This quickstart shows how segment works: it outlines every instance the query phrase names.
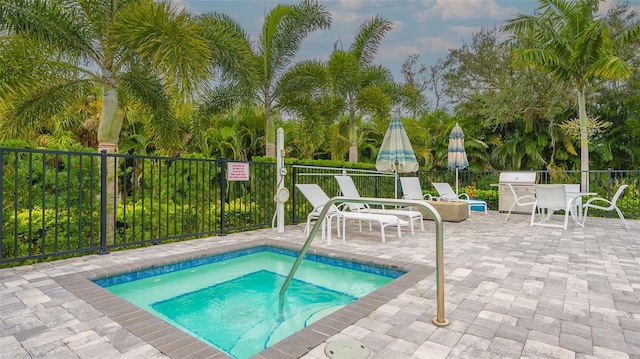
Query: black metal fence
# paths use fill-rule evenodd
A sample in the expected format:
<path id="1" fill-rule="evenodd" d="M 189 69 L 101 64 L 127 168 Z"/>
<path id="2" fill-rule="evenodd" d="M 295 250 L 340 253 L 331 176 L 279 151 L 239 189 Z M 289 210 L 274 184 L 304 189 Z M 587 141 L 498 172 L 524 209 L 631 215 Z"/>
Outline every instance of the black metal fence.
<path id="1" fill-rule="evenodd" d="M 161 157 L 103 153 L 0 148 L 0 201 L 2 208 L 0 219 L 0 267 L 25 261 L 97 253 L 105 254 L 112 250 L 205 236 L 223 236 L 229 233 L 272 226 L 276 207 L 274 195 L 277 184 L 275 162 L 250 162 L 246 163 L 190 157 Z M 294 189 L 296 183 L 318 183 L 330 197 L 338 194 L 338 186 L 333 176 L 344 172 L 352 176 L 362 197 L 393 197 L 401 191 L 394 175 L 365 170 L 288 165 L 285 185 L 291 190 L 292 198 L 285 205 L 285 224 L 304 222 L 311 209 L 303 196 Z M 629 184 L 629 188 L 618 203 L 627 218 L 640 218 L 640 171 L 590 171 L 590 189 L 609 199 L 620 183 Z M 488 201 L 490 208 L 497 209 L 497 189 L 489 185 L 498 182 L 499 172 L 465 171 L 459 173 L 460 188 Z M 554 172 L 538 171 L 538 183 L 579 183 L 580 172 Z M 418 172 L 424 190 L 434 193 L 430 182 L 455 182 L 455 173 L 451 171 Z M 592 215 L 608 215 L 612 214 L 594 211 Z M 229 176 L 228 168 L 240 171 Z"/>
<path id="2" fill-rule="evenodd" d="M 242 166 L 236 182 L 227 175 L 227 168 L 239 162 L 198 158 L 176 158 L 100 153 L 0 148 L 0 200 L 2 211 L 0 218 L 0 265 L 13 262 L 83 254 L 87 252 L 104 254 L 114 249 L 158 243 L 168 241 L 209 236 L 223 236 L 228 233 L 270 226 L 275 209 L 273 198 L 276 181 L 276 163 L 248 162 L 246 174 Z"/>

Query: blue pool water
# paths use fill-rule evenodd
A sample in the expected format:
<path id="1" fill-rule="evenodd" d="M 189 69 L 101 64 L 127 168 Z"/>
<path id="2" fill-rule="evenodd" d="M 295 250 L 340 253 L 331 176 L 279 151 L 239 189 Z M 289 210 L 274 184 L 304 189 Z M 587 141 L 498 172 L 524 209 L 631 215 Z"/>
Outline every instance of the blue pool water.
<path id="1" fill-rule="evenodd" d="M 295 251 L 273 247 L 264 246 L 102 279 L 95 282 L 129 301 L 236 358 L 248 358 L 323 317 L 369 293 L 405 273 L 404 272 L 314 255 L 307 255 L 298 270 L 286 293 L 283 313 L 278 310 L 278 297 L 279 291 L 297 255 Z"/>

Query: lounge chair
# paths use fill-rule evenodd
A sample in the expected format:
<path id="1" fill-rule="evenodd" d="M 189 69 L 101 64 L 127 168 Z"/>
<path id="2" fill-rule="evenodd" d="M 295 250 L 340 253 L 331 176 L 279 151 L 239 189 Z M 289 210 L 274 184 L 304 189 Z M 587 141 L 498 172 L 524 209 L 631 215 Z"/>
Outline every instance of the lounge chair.
<path id="1" fill-rule="evenodd" d="M 461 193 L 460 195 L 456 195 L 449 183 L 436 183 L 434 182 L 432 183 L 439 195 L 436 200 L 447 201 L 461 201 L 469 203 L 469 210 L 471 214 L 472 207 L 481 207 L 486 215 L 488 212 L 488 207 L 486 201 L 482 200 L 474 199 L 470 199 L 466 193 Z"/>
<path id="2" fill-rule="evenodd" d="M 402 188 L 403 198 L 406 199 L 418 200 L 423 199 L 428 200 L 432 200 L 432 196 L 429 194 L 423 194 L 420 183 L 418 177 L 400 177 L 401 186 Z"/>
<path id="3" fill-rule="evenodd" d="M 344 243 L 346 235 L 346 220 L 351 219 L 361 221 L 377 222 L 381 229 L 382 243 L 386 243 L 385 234 L 385 228 L 388 226 L 397 226 L 398 238 L 401 237 L 401 227 L 410 224 L 406 221 L 398 218 L 397 216 L 346 211 L 341 210 L 338 206 L 332 205 L 327 214 L 326 223 L 328 231 L 327 236 L 327 245 L 331 245 L 331 222 L 335 217 L 338 230 L 338 236 L 340 236 L 339 226 L 342 219 L 342 238 Z M 303 194 L 313 207 L 307 218 L 307 223 L 304 231 L 309 231 L 310 221 L 314 219 L 321 220 L 319 217 L 325 205 L 330 199 L 322 189 L 316 184 L 296 184 L 296 188 Z"/>
<path id="4" fill-rule="evenodd" d="M 419 221 L 422 231 L 424 231 L 423 217 L 421 212 L 417 211 L 398 209 L 372 208 L 369 205 L 360 203 L 348 203 L 347 205 L 350 211 L 355 212 L 378 214 L 384 214 L 393 215 L 404 218 L 405 216 L 411 225 L 411 233 L 414 234 L 414 222 Z M 335 176 L 336 181 L 337 181 L 343 196 L 355 198 L 361 198 L 359 192 L 354 183 L 352 178 L 348 176 Z"/>

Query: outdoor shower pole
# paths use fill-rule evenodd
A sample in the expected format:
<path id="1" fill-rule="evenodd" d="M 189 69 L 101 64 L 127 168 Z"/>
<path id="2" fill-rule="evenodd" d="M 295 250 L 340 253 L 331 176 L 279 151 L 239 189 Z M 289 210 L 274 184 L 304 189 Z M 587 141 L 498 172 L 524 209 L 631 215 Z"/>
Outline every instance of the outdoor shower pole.
<path id="1" fill-rule="evenodd" d="M 279 310 L 281 314 L 284 306 L 284 294 L 288 287 L 296 271 L 307 252 L 321 225 L 322 226 L 328 212 L 332 205 L 338 203 L 359 203 L 364 204 L 389 205 L 419 207 L 425 210 L 430 216 L 434 220 L 436 232 L 436 256 L 437 316 L 432 319 L 433 324 L 440 327 L 449 325 L 449 321 L 445 318 L 444 303 L 444 274 L 443 241 L 444 237 L 442 219 L 439 213 L 434 207 L 423 200 L 394 199 L 372 198 L 333 197 L 324 206 L 315 224 L 311 230 L 308 236 L 279 292 Z"/>
<path id="2" fill-rule="evenodd" d="M 284 165 L 284 131 L 282 128 L 278 128 L 277 133 L 276 168 L 277 166 L 277 182 L 276 197 L 280 191 L 284 189 L 286 191 L 283 181 L 284 177 L 286 174 L 286 168 Z M 287 201 L 276 200 L 276 215 L 277 219 L 276 232 L 279 233 L 284 233 L 284 203 Z"/>

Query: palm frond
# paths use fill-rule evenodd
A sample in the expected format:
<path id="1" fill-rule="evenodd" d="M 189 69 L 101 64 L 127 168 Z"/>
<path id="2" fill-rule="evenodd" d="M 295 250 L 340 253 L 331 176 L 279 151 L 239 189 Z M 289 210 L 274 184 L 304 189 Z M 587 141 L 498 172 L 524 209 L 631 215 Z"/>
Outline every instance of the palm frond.
<path id="1" fill-rule="evenodd" d="M 630 64 L 616 56 L 611 55 L 607 56 L 604 56 L 593 62 L 589 68 L 585 71 L 584 79 L 596 78 L 605 80 L 614 79 L 626 79 L 630 77 L 632 70 Z"/>
<path id="2" fill-rule="evenodd" d="M 619 37 L 617 41 L 620 47 L 631 43 L 638 42 L 640 38 L 640 20 L 627 28 L 625 30 Z"/>
<path id="3" fill-rule="evenodd" d="M 0 127 L 5 136 L 9 138 L 23 138 L 31 136 L 50 124 L 50 122 L 58 116 L 65 113 L 72 104 L 91 90 L 91 82 L 81 80 L 57 83 L 49 86 L 36 89 L 28 96 L 19 101 L 15 101 L 4 113 L 0 120 Z"/>
<path id="4" fill-rule="evenodd" d="M 99 52 L 94 48 L 93 38 L 97 35 L 90 32 L 90 27 L 86 26 L 88 21 L 79 8 L 73 4 L 66 6 L 64 1 L 58 0 L 1 0 L 0 5 L 0 30 L 5 30 L 44 43 L 61 50 L 71 58 L 75 58 L 78 63 L 85 62 L 90 57 L 93 61 L 98 66 L 100 62 Z"/>
<path id="5" fill-rule="evenodd" d="M 167 153 L 173 154 L 180 142 L 179 137 L 179 123 L 171 104 L 171 99 L 164 90 L 161 80 L 147 73 L 131 71 L 122 75 L 120 79 L 121 87 L 121 91 L 126 97 L 143 105 L 142 107 L 147 113 L 145 127 L 149 131 L 148 135 L 157 143 L 158 147 L 163 149 Z"/>
<path id="6" fill-rule="evenodd" d="M 251 87 L 255 85 L 258 80 L 257 76 L 260 66 L 258 59 L 254 54 L 250 37 L 242 28 L 237 21 L 224 14 L 218 13 L 200 15 L 197 19 L 200 24 L 203 28 L 203 37 L 208 40 L 212 51 L 212 65 L 221 69 L 222 79 L 223 81 L 227 80 L 246 83 Z"/>
<path id="7" fill-rule="evenodd" d="M 379 16 L 375 16 L 366 20 L 361 24 L 358 32 L 355 37 L 354 41 L 348 50 L 356 55 L 361 65 L 369 65 L 373 60 L 385 35 L 392 30 L 393 26 L 392 22 Z"/>
<path id="8" fill-rule="evenodd" d="M 387 83 L 392 82 L 393 78 L 391 71 L 387 68 L 381 65 L 375 65 L 371 66 L 367 66 L 362 68 L 362 85 L 367 86 L 383 84 Z"/>
<path id="9" fill-rule="evenodd" d="M 281 4 L 272 9 L 266 18 L 260 38 L 259 44 L 261 64 L 264 76 L 270 76 L 272 80 L 290 65 L 298 51 L 302 41 L 310 32 L 320 29 L 328 28 L 331 23 L 331 18 L 329 13 L 323 5 L 319 5 L 316 1 L 306 0 L 297 5 L 285 5 Z M 270 80 L 266 78 L 262 80 Z"/>
<path id="10" fill-rule="evenodd" d="M 210 57 L 208 42 L 202 35 L 202 29 L 190 15 L 184 12 L 178 12 L 165 2 L 159 3 L 152 1 L 138 1 L 130 4 L 119 11 L 109 34 L 114 40 L 111 47 L 112 51 L 123 54 L 123 59 L 137 57 L 156 70 L 172 90 L 184 96 L 200 89 L 204 80 L 209 74 Z"/>
<path id="11" fill-rule="evenodd" d="M 274 89 L 274 95 L 279 98 L 282 95 L 293 92 L 307 92 L 311 94 L 319 94 L 329 81 L 329 75 L 327 69 L 322 62 L 315 60 L 305 60 L 296 64 L 287 71 L 278 81 Z"/>

